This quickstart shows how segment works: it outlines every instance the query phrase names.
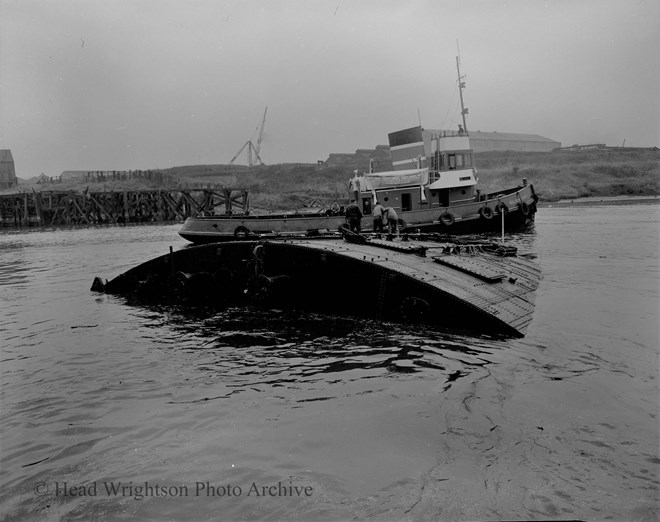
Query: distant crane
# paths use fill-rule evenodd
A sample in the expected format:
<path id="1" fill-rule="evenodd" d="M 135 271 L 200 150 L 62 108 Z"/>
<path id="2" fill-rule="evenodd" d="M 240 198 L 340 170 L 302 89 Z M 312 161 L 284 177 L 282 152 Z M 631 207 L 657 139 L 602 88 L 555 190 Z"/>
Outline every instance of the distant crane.
<path id="1" fill-rule="evenodd" d="M 256 147 L 253 143 L 251 139 L 246 142 L 230 161 L 230 165 L 234 163 L 234 162 L 247 146 L 248 165 L 253 166 L 258 160 L 258 164 L 263 165 L 263 162 L 260 156 L 260 152 L 267 113 L 267 108 L 266 106 L 258 135 L 257 143 Z"/>

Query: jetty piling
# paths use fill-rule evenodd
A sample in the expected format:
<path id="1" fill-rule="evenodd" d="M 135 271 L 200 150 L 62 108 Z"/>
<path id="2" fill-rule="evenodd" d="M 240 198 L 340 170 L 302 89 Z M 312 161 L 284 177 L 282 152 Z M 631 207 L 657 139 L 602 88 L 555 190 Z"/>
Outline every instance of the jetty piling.
<path id="1" fill-rule="evenodd" d="M 97 192 L 86 190 L 82 192 L 49 190 L 7 194 L 0 195 L 0 222 L 3 227 L 56 226 L 63 225 L 96 225 L 105 224 L 183 221 L 189 217 L 196 217 L 231 214 L 236 211 L 243 213 L 249 212 L 248 189 L 223 187 L 200 189 L 168 189 L 107 191 Z"/>

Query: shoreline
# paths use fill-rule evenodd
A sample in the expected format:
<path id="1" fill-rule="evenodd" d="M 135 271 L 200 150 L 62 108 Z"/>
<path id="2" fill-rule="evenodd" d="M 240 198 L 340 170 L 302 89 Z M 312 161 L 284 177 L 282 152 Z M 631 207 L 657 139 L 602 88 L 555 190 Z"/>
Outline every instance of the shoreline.
<path id="1" fill-rule="evenodd" d="M 569 199 L 562 199 L 555 201 L 545 201 L 541 200 L 537 203 L 539 208 L 560 208 L 598 206 L 606 206 L 650 204 L 656 204 L 660 203 L 660 195 L 648 196 L 639 195 L 641 196 L 619 196 L 597 197 L 584 197 Z M 0 224 L 0 230 L 8 232 L 33 231 L 52 231 L 61 229 L 96 228 L 109 228 L 114 227 L 137 226 L 176 225 L 182 225 L 184 221 L 174 220 L 165 220 L 161 221 L 149 221 L 122 223 L 93 223 L 87 224 L 81 223 L 75 224 L 49 225 L 45 225 L 33 222 L 27 225 L 18 225 Z"/>
<path id="2" fill-rule="evenodd" d="M 563 207 L 582 206 L 609 205 L 640 204 L 647 204 L 660 203 L 660 195 L 648 196 L 625 196 L 604 196 L 602 197 L 594 196 L 574 198 L 570 199 L 566 198 L 555 201 L 545 201 L 541 200 L 538 204 L 539 208 Z"/>

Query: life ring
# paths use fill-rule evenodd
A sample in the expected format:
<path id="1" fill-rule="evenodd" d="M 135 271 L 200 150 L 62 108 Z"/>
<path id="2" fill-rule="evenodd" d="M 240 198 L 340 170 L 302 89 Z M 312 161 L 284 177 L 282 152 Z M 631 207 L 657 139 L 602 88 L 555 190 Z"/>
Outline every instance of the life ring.
<path id="1" fill-rule="evenodd" d="M 334 214 L 338 214 L 340 211 L 340 207 L 338 203 L 336 202 L 334 202 L 331 206 L 331 210 Z"/>
<path id="2" fill-rule="evenodd" d="M 237 238 L 245 238 L 249 236 L 250 232 L 248 228 L 242 225 L 240 225 L 235 229 L 234 233 L 234 237 Z"/>
<path id="3" fill-rule="evenodd" d="M 493 209 L 487 206 L 483 206 L 485 207 L 480 208 L 479 213 L 481 217 L 487 220 L 488 220 L 492 219 L 494 214 Z"/>
<path id="4" fill-rule="evenodd" d="M 440 222 L 445 226 L 450 226 L 454 224 L 455 222 L 455 218 L 451 213 L 447 212 L 446 212 L 440 216 Z"/>
<path id="5" fill-rule="evenodd" d="M 529 205 L 525 202 L 521 202 L 520 207 L 521 213 L 526 217 L 530 215 L 531 210 Z"/>
<path id="6" fill-rule="evenodd" d="M 406 222 L 402 219 L 399 218 L 397 221 L 397 224 L 399 231 L 404 231 L 407 226 Z"/>
<path id="7" fill-rule="evenodd" d="M 505 213 L 509 211 L 509 209 L 506 203 L 502 201 L 500 201 L 496 206 L 497 211 L 501 213 Z"/>

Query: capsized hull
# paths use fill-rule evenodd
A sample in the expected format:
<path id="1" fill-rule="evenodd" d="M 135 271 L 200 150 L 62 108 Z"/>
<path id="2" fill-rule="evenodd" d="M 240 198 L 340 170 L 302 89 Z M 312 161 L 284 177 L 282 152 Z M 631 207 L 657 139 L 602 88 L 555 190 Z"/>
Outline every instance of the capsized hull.
<path id="1" fill-rule="evenodd" d="M 489 246 L 474 243 L 452 244 L 437 242 L 366 240 L 359 235 L 359 243 L 336 240 L 295 239 L 256 241 L 238 241 L 194 246 L 159 257 L 136 267 L 106 283 L 97 278 L 92 289 L 125 296 L 136 303 L 202 303 L 217 306 L 232 304 L 257 304 L 275 308 L 287 307 L 390 321 L 423 323 L 438 327 L 450 327 L 480 333 L 500 333 L 512 336 L 523 335 L 532 318 L 535 292 L 542 274 L 535 264 L 504 249 L 497 256 Z"/>
<path id="2" fill-rule="evenodd" d="M 534 220 L 537 199 L 532 184 L 484 196 L 484 200 L 467 202 L 450 206 L 408 211 L 397 211 L 402 231 L 438 232 L 452 234 L 468 234 L 501 229 L 501 217 L 503 209 L 505 230 L 514 230 L 525 226 Z M 287 214 L 254 216 L 246 215 L 219 216 L 188 218 L 184 223 L 179 233 L 183 238 L 194 243 L 203 243 L 249 239 L 255 239 L 259 236 L 264 235 L 296 233 L 309 234 L 326 231 L 335 231 L 346 222 L 344 216 L 328 215 L 320 212 L 312 215 L 291 213 Z M 373 221 L 371 215 L 364 215 L 362 222 L 363 231 L 372 231 Z"/>

